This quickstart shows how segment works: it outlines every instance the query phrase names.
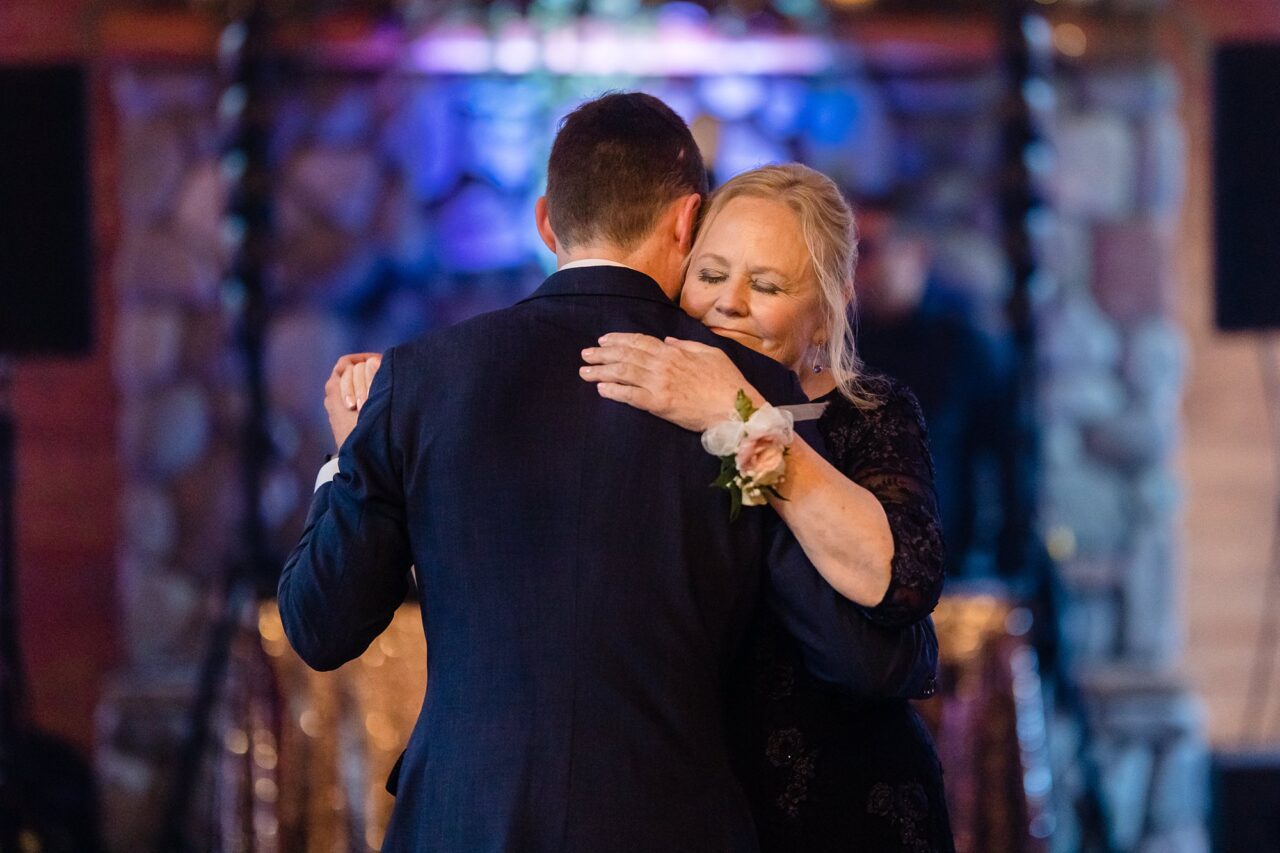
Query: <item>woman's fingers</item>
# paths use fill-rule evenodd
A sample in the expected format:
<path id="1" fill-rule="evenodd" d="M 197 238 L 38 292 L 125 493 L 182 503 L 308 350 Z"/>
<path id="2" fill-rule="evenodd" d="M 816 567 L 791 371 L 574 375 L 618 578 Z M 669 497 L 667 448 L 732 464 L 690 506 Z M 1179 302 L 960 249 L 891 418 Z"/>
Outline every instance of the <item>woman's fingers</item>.
<path id="1" fill-rule="evenodd" d="M 339 376 L 341 396 L 344 403 L 349 410 L 354 410 L 357 408 L 356 403 L 354 379 L 355 372 L 359 365 L 358 363 L 350 365 Z"/>
<path id="2" fill-rule="evenodd" d="M 364 399 L 367 395 L 367 366 L 368 362 L 362 362 L 353 366 L 351 371 L 352 393 L 355 400 L 357 410 L 362 406 Z"/>
<path id="3" fill-rule="evenodd" d="M 610 364 L 625 361 L 643 361 L 647 358 L 642 354 L 630 348 L 617 346 L 602 346 L 583 349 L 581 355 L 586 364 Z"/>
<path id="4" fill-rule="evenodd" d="M 656 402 L 652 395 L 646 389 L 623 384 L 608 382 L 604 382 L 596 386 L 600 397 L 624 403 L 644 411 L 656 412 Z"/>
<path id="5" fill-rule="evenodd" d="M 336 361 L 332 373 L 335 375 L 339 375 L 345 372 L 358 363 L 372 359 L 379 359 L 381 354 L 374 352 L 363 352 L 343 355 Z"/>
<path id="6" fill-rule="evenodd" d="M 362 408 L 368 397 L 376 373 L 380 366 L 380 358 L 374 357 L 355 365 L 352 370 L 353 388 L 357 409 Z"/>
<path id="7" fill-rule="evenodd" d="M 601 346 L 584 349 L 582 355 L 585 364 L 579 369 L 583 380 L 596 383 L 600 396 L 624 403 L 656 415 L 688 429 L 699 429 L 708 418 L 702 413 L 699 399 L 688 394 L 688 389 L 701 387 L 706 381 L 705 361 L 698 356 L 702 348 L 716 354 L 720 351 L 691 342 L 683 342 L 691 347 L 678 347 L 649 336 L 629 333 L 612 333 L 601 338 Z"/>
<path id="8" fill-rule="evenodd" d="M 353 366 L 351 373 L 352 383 L 352 392 L 355 402 L 357 410 L 361 408 L 367 396 L 368 390 L 368 377 L 367 370 L 368 362 L 362 362 Z"/>
<path id="9" fill-rule="evenodd" d="M 327 409 L 331 406 L 347 407 L 342 385 L 342 377 L 350 368 L 350 363 L 346 361 L 350 356 L 343 356 L 336 363 L 325 385 L 325 391 L 326 399 L 325 404 Z"/>
<path id="10" fill-rule="evenodd" d="M 589 364 L 613 364 L 624 363 L 651 370 L 669 359 L 670 349 L 660 349 L 664 346 L 659 342 L 659 349 L 653 350 L 627 345 L 612 345 L 583 349 L 581 355 L 584 361 Z"/>
<path id="11" fill-rule="evenodd" d="M 625 384 L 632 386 L 646 386 L 653 381 L 653 373 L 633 363 L 625 361 L 615 363 L 592 365 L 585 365 L 580 368 L 580 376 L 587 381 Z"/>
<path id="12" fill-rule="evenodd" d="M 696 353 L 719 352 L 716 348 L 700 342 L 672 337 L 666 337 L 663 342 L 664 344 L 686 352 Z"/>
<path id="13" fill-rule="evenodd" d="M 638 333 L 621 333 L 616 332 L 603 335 L 597 340 L 601 345 L 608 347 L 616 346 L 633 348 L 642 352 L 653 354 L 660 352 L 664 346 L 663 342 L 655 337 Z"/>
<path id="14" fill-rule="evenodd" d="M 339 397 L 348 410 L 355 410 L 358 404 L 353 370 L 359 365 L 372 360 L 380 362 L 380 354 L 371 352 L 346 354 L 338 359 L 331 373 L 329 381 L 326 385 L 326 393 L 330 390 L 332 382 L 332 389 Z M 372 380 L 371 374 L 368 381 Z"/>

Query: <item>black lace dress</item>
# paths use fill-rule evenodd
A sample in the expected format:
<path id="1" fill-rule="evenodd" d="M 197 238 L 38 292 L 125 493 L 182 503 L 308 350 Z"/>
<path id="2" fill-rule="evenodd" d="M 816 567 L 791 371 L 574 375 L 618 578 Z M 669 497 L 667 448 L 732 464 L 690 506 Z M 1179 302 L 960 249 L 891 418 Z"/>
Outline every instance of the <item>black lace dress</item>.
<path id="1" fill-rule="evenodd" d="M 855 701 L 837 694 L 806 674 L 799 648 L 773 616 L 762 612 L 748 635 L 738 691 L 731 702 L 734 755 L 750 797 L 764 853 L 842 851 L 930 853 L 953 850 L 940 767 L 931 738 L 917 714 L 906 701 Z M 930 614 L 942 590 L 944 551 L 933 484 L 933 470 L 923 418 L 913 393 L 893 380 L 877 376 L 867 384 L 881 405 L 862 411 L 834 392 L 823 399 L 829 403 L 818 424 L 834 462 L 848 477 L 874 493 L 884 507 L 895 539 L 892 579 L 882 604 L 865 610 L 869 618 L 890 628 L 911 623 Z"/>

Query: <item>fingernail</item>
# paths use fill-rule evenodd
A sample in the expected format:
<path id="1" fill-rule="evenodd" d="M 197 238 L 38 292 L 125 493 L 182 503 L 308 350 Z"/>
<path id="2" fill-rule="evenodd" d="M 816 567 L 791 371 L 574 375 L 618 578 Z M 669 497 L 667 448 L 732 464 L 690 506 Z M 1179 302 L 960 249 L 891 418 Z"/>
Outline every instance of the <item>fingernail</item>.
<path id="1" fill-rule="evenodd" d="M 592 372 L 592 368 L 589 366 L 584 366 L 580 368 L 580 374 L 584 375 L 588 375 Z"/>
<path id="2" fill-rule="evenodd" d="M 590 356 L 594 352 L 594 348 L 586 348 L 581 351 L 581 355 L 585 358 Z"/>
<path id="3" fill-rule="evenodd" d="M 349 395 L 344 396 L 345 405 L 349 408 L 354 408 L 356 404 L 354 398 Z"/>

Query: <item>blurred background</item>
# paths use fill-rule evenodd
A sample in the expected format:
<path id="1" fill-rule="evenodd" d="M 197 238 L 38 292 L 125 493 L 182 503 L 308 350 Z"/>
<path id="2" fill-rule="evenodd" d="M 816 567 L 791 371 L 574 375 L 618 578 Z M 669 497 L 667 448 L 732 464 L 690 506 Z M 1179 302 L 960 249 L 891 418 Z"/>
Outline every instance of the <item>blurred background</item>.
<path id="1" fill-rule="evenodd" d="M 643 89 L 666 99 L 691 125 L 717 182 L 758 164 L 800 159 L 835 178 L 856 205 L 861 233 L 859 346 L 871 367 L 902 377 L 920 396 L 931 432 L 948 549 L 948 592 L 936 615 L 946 657 L 942 695 L 922 704 L 944 762 L 958 849 L 969 851 L 1280 851 L 1280 695 L 1275 695 L 1280 577 L 1272 540 L 1277 529 L 1280 283 L 1280 7 L 1267 0 L 737 0 L 727 3 L 567 0 L 449 3 L 432 0 L 4 0 L 0 20 L 0 388 L 8 420 L 0 423 L 1 850 L 376 850 L 391 802 L 381 785 L 420 707 L 424 650 L 412 607 L 362 659 L 324 677 L 304 671 L 287 650 L 270 599 L 276 571 L 301 530 L 316 470 L 331 449 L 321 389 L 337 355 L 387 346 L 522 297 L 555 266 L 532 226 L 550 141 L 560 118 L 582 100 L 609 89 Z"/>

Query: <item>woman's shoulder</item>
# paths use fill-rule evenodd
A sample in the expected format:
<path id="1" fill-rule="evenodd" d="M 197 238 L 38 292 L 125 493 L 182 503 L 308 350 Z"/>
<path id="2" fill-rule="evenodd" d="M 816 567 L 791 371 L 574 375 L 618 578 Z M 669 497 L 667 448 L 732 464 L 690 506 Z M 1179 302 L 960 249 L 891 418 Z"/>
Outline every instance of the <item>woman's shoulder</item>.
<path id="1" fill-rule="evenodd" d="M 828 406 L 823 418 L 841 424 L 877 425 L 902 422 L 923 424 L 924 418 L 918 399 L 908 385 L 884 373 L 867 372 L 858 377 L 857 392 L 862 399 L 856 402 L 838 391 L 834 391 L 827 395 Z"/>
<path id="2" fill-rule="evenodd" d="M 899 466 L 914 466 L 913 458 L 920 457 L 925 465 L 932 465 L 927 450 L 927 427 L 918 401 L 909 387 L 897 379 L 881 374 L 864 374 L 859 381 L 864 401 L 856 402 L 835 392 L 818 424 L 833 462 L 847 474 L 890 463 Z"/>

